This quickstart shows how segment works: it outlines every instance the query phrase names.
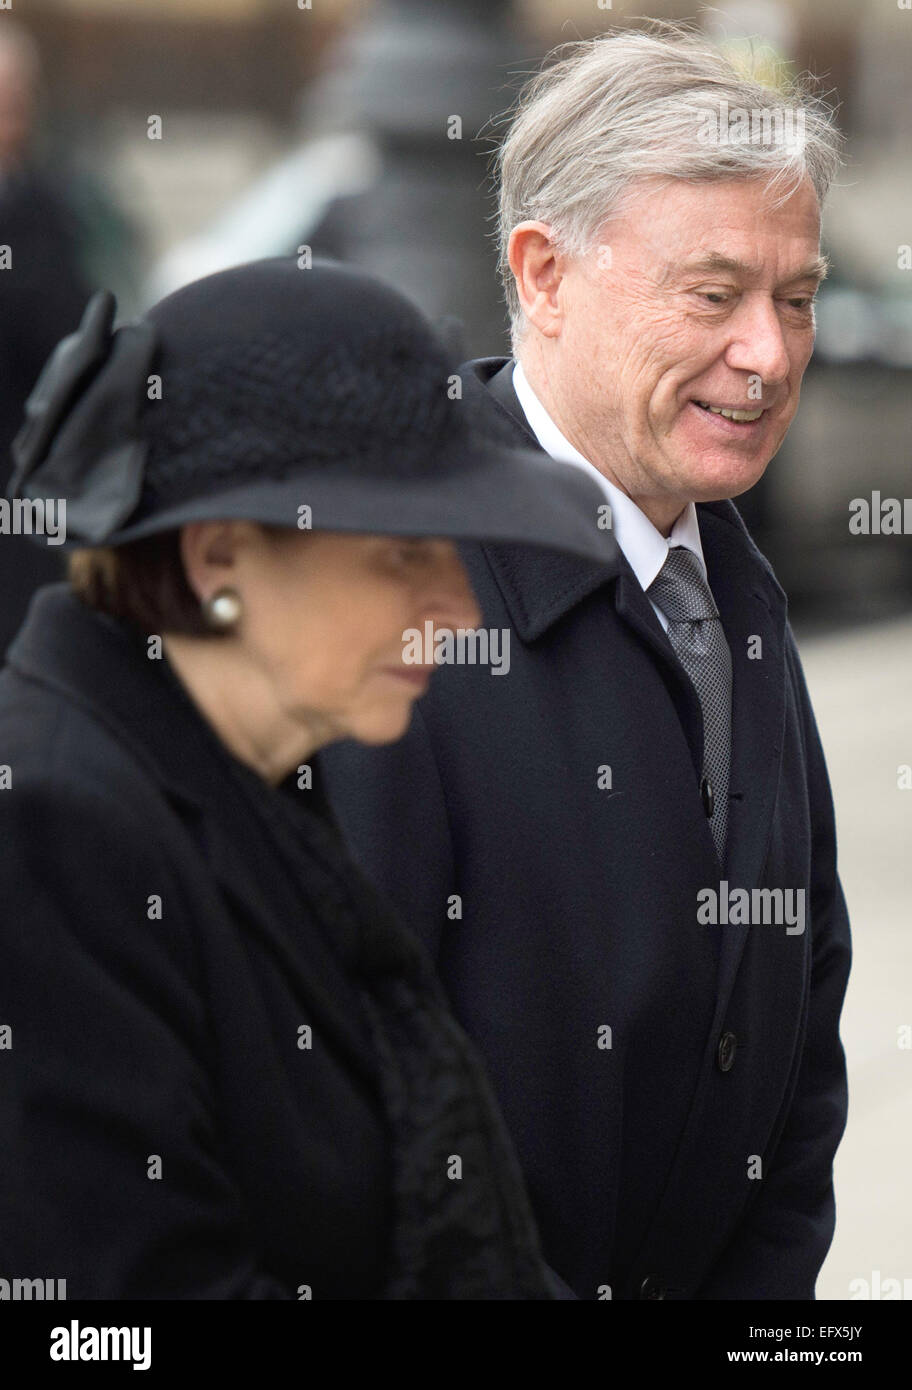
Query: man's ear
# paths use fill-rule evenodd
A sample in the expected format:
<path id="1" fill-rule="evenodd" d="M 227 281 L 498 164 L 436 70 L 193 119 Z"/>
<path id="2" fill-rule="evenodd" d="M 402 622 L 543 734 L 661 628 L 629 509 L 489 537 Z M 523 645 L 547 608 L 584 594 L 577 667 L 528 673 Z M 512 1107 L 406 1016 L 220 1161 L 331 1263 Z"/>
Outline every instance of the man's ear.
<path id="1" fill-rule="evenodd" d="M 221 586 L 231 581 L 241 540 L 243 523 L 231 521 L 203 521 L 185 524 L 181 529 L 180 542 L 180 554 L 188 585 L 200 601 L 204 601 Z"/>
<path id="2" fill-rule="evenodd" d="M 566 257 L 552 242 L 550 225 L 537 221 L 528 221 L 517 224 L 511 232 L 508 245 L 509 264 L 515 280 L 518 296 L 526 318 L 546 337 L 558 337 L 563 318 L 558 292 L 566 267 Z"/>

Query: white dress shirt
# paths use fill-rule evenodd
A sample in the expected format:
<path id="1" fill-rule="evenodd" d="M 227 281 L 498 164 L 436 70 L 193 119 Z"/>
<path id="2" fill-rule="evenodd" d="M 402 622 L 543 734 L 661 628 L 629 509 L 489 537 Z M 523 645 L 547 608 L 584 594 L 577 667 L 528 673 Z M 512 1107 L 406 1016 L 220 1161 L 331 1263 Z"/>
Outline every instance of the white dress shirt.
<path id="1" fill-rule="evenodd" d="M 530 428 L 543 449 L 554 459 L 580 466 L 595 476 L 602 488 L 611 509 L 612 530 L 618 544 L 644 591 L 652 584 L 664 564 L 669 548 L 683 545 L 696 555 L 705 579 L 707 575 L 695 505 L 691 502 L 684 508 L 666 539 L 632 500 L 601 473 L 566 439 L 535 394 L 519 362 L 513 370 L 513 386 Z M 656 604 L 651 604 L 664 630 L 668 631 L 668 621 Z"/>

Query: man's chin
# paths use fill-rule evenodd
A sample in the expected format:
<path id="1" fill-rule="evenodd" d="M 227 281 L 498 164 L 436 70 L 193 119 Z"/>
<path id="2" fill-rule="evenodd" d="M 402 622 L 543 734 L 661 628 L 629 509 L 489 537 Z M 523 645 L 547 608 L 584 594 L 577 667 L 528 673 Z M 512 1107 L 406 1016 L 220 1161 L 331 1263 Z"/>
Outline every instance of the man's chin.
<path id="1" fill-rule="evenodd" d="M 735 498 L 746 492 L 756 484 L 763 475 L 773 455 L 764 453 L 760 457 L 750 458 L 742 456 L 734 458 L 727 454 L 681 460 L 677 477 L 684 479 L 688 498 L 694 502 L 709 502 Z"/>
<path id="2" fill-rule="evenodd" d="M 739 496 L 757 483 L 781 445 L 786 431 L 780 414 L 772 417 L 766 412 L 759 420 L 739 423 L 704 411 L 690 403 L 677 418 L 675 426 L 666 442 L 675 455 L 675 475 L 691 484 L 689 494 L 694 501 L 714 501 Z"/>

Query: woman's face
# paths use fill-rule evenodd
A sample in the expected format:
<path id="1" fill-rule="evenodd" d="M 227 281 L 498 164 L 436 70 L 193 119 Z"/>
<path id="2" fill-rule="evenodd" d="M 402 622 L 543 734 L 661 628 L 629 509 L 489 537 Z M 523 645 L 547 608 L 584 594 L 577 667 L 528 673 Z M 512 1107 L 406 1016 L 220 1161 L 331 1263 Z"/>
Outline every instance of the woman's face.
<path id="1" fill-rule="evenodd" d="M 347 533 L 268 530 L 250 523 L 202 523 L 199 530 L 212 532 L 204 580 L 197 569 L 195 586 L 204 598 L 223 585 L 235 588 L 242 598 L 242 615 L 232 641 L 238 643 L 238 655 L 255 667 L 283 716 L 319 733 L 321 742 L 347 737 L 378 744 L 399 739 L 408 727 L 413 702 L 426 690 L 434 665 L 405 664 L 405 630 L 418 629 L 423 635 L 425 622 L 452 629 L 477 627 L 482 618 L 454 543 L 448 541 Z"/>

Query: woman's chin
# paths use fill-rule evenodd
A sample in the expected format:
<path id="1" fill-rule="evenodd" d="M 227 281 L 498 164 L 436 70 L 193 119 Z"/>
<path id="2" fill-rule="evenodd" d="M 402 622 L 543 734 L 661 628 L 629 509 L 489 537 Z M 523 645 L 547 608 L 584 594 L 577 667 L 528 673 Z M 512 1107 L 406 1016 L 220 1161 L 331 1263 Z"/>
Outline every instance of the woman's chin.
<path id="1" fill-rule="evenodd" d="M 365 745 L 381 745 L 397 741 L 406 733 L 412 719 L 412 700 L 396 708 L 387 707 L 367 712 L 353 723 L 348 736 Z"/>

